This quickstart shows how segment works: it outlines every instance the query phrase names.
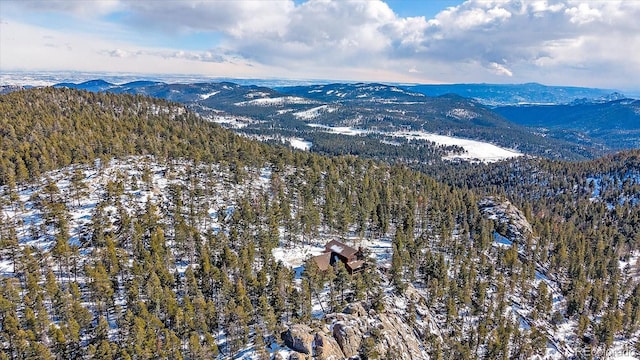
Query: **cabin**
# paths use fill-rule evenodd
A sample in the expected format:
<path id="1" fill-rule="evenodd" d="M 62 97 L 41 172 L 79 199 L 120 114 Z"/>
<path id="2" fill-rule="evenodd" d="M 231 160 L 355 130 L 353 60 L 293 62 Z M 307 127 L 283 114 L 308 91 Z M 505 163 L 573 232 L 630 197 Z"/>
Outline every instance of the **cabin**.
<path id="1" fill-rule="evenodd" d="M 323 254 L 313 257 L 320 271 L 324 271 L 328 270 L 329 266 L 335 266 L 338 260 L 344 263 L 345 267 L 350 274 L 357 273 L 363 269 L 364 265 L 363 255 L 361 249 L 356 249 L 336 240 L 332 240 L 326 244 Z"/>

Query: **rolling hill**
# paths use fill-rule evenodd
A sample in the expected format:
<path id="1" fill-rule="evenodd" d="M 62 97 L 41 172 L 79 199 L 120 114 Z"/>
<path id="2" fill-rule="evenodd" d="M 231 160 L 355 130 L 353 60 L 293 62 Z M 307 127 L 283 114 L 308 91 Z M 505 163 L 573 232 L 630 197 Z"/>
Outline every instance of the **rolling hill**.
<path id="1" fill-rule="evenodd" d="M 145 86 L 131 86 L 127 84 L 109 88 L 104 91 L 141 94 L 184 103 L 204 117 L 235 127 L 237 131 L 259 138 L 274 139 L 300 139 L 316 144 L 311 150 L 322 149 L 323 153 L 345 154 L 349 153 L 380 158 L 372 146 L 387 147 L 388 143 L 395 143 L 392 134 L 401 131 L 415 131 L 481 141 L 532 155 L 576 160 L 590 158 L 603 152 L 589 145 L 543 137 L 535 130 L 510 122 L 487 107 L 473 100 L 450 94 L 432 97 L 405 90 L 399 87 L 380 84 L 334 84 L 270 88 L 223 83 L 174 84 L 153 83 Z M 327 127 L 345 127 L 361 130 L 367 144 L 359 149 L 331 148 L 332 143 L 339 144 L 341 140 L 333 136 L 322 135 L 324 128 L 308 125 L 321 125 Z M 427 162 L 442 159 L 443 156 L 425 158 L 411 158 L 409 162 Z M 94 82 L 78 84 L 74 86 L 91 90 Z M 102 91 L 106 88 L 99 81 L 93 91 Z M 430 143 L 425 143 L 421 146 L 435 146 Z M 390 148 L 382 151 L 386 153 L 392 152 Z M 383 153 L 381 158 L 388 159 Z M 68 88 L 74 85 L 64 84 Z"/>

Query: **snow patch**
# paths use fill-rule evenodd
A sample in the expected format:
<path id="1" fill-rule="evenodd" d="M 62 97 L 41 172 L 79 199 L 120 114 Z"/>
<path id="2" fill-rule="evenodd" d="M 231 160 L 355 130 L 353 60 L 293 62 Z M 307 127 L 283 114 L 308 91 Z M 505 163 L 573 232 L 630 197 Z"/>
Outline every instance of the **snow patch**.
<path id="1" fill-rule="evenodd" d="M 291 96 L 285 96 L 287 97 L 267 98 L 263 98 L 245 101 L 234 103 L 234 105 L 239 106 L 279 106 L 287 104 L 312 104 L 317 102 L 310 100 L 304 98 Z"/>
<path id="2" fill-rule="evenodd" d="M 497 245 L 507 247 L 511 247 L 512 245 L 512 241 L 507 238 L 496 232 L 495 231 L 493 235 L 494 237 L 494 241 Z"/>
<path id="3" fill-rule="evenodd" d="M 205 117 L 206 120 L 220 124 L 232 128 L 239 129 L 247 127 L 249 124 L 256 123 L 255 120 L 247 117 L 237 116 L 226 114 L 216 115 Z"/>
<path id="4" fill-rule="evenodd" d="M 312 142 L 310 142 L 300 138 L 289 138 L 287 140 L 292 147 L 300 150 L 309 151 L 312 146 Z"/>
<path id="5" fill-rule="evenodd" d="M 365 129 L 360 129 L 349 127 L 334 127 L 313 123 L 309 123 L 311 124 L 307 124 L 309 127 L 318 128 L 325 130 L 328 132 L 334 133 L 351 136 L 365 135 L 373 132 Z"/>
<path id="6" fill-rule="evenodd" d="M 213 96 L 214 96 L 221 92 L 220 91 L 216 91 L 206 94 L 201 94 L 200 96 L 201 100 L 205 100 Z"/>
<path id="7" fill-rule="evenodd" d="M 455 108 L 447 112 L 446 116 L 455 118 L 461 120 L 471 120 L 478 117 L 480 116 L 475 112 L 464 109 L 459 108 Z"/>
<path id="8" fill-rule="evenodd" d="M 462 154 L 458 154 L 445 157 L 446 160 L 453 160 L 458 159 L 470 161 L 495 162 L 503 160 L 522 156 L 523 154 L 513 150 L 504 148 L 488 143 L 479 141 L 460 138 L 417 131 L 406 131 L 404 132 L 395 132 L 387 135 L 398 137 L 403 137 L 408 139 L 425 140 L 433 142 L 439 145 L 443 145 L 448 146 L 453 145 L 462 147 L 466 152 Z"/>
<path id="9" fill-rule="evenodd" d="M 308 245 L 298 245 L 290 247 L 283 246 L 275 248 L 272 251 L 275 261 L 281 261 L 286 266 L 293 269 L 303 266 L 305 260 L 310 257 L 322 254 L 324 251 L 323 247 L 316 246 L 306 244 Z"/>
<path id="10" fill-rule="evenodd" d="M 293 115 L 298 118 L 304 120 L 310 120 L 316 118 L 323 113 L 329 113 L 334 112 L 337 108 L 326 105 L 323 105 L 306 110 L 294 113 Z"/>

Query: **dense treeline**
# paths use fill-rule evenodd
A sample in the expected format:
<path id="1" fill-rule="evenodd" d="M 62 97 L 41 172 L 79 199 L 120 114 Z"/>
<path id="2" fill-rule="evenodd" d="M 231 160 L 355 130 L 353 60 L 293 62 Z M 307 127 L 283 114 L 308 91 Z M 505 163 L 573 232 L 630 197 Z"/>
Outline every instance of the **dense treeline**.
<path id="1" fill-rule="evenodd" d="M 640 249 L 640 151 L 632 150 L 585 162 L 562 162 L 545 159 L 527 158 L 487 165 L 466 166 L 462 164 L 456 168 L 442 169 L 436 173 L 438 178 L 459 188 L 470 189 L 479 194 L 498 194 L 508 198 L 525 212 L 532 223 L 537 240 L 531 256 L 557 280 L 566 299 L 563 316 L 578 322 L 577 334 L 589 340 L 596 337 L 611 343 L 616 332 L 623 330 L 626 335 L 637 331 L 638 306 L 635 298 L 639 289 L 637 284 L 638 268 L 635 264 L 627 265 L 630 259 L 638 256 Z M 597 324 L 595 319 L 600 319 L 603 323 Z"/>
<path id="2" fill-rule="evenodd" d="M 104 93 L 89 93 L 66 89 L 43 88 L 34 90 L 14 92 L 0 97 L 0 134 L 2 138 L 0 145 L 0 185 L 9 184 L 39 177 L 42 173 L 72 164 L 92 162 L 97 158 L 109 159 L 118 156 L 151 154 L 163 158 L 187 157 L 212 162 L 237 159 L 250 163 L 264 152 L 262 144 L 243 139 L 204 122 L 192 113 L 187 113 L 182 105 L 141 96 L 119 95 Z"/>
<path id="3" fill-rule="evenodd" d="M 265 343 L 278 342 L 281 329 L 292 323 L 320 324 L 325 320 L 312 315 L 312 306 L 324 296 L 322 313 L 340 311 L 348 301 L 362 301 L 367 307 L 382 311 L 389 291 L 402 296 L 409 286 L 416 287 L 427 301 L 438 328 L 438 336 L 427 331 L 420 336 L 432 358 L 527 358 L 544 353 L 548 344 L 570 355 L 583 346 L 604 350 L 611 346 L 615 337 L 633 338 L 640 324 L 640 287 L 633 269 L 620 269 L 619 261 L 638 248 L 638 202 L 588 201 L 590 194 L 548 197 L 549 183 L 539 183 L 540 190 L 512 195 L 518 173 L 506 169 L 525 166 L 526 162 L 505 163 L 443 176 L 451 186 L 402 166 L 391 166 L 352 156 L 330 158 L 251 142 L 183 111 L 177 105 L 141 97 L 43 89 L 2 96 L 2 210 L 0 217 L 0 237 L 4 274 L 0 291 L 0 358 L 193 359 L 235 356 L 249 346 L 266 359 Z M 309 266 L 301 278 L 275 258 L 272 250 L 277 247 L 292 248 L 303 243 L 321 244 L 328 238 L 359 239 L 390 239 L 392 246 L 388 272 L 371 264 L 364 273 L 351 276 L 340 266 L 321 277 Z M 509 246 L 497 246 L 493 237 L 505 234 L 510 220 L 489 220 L 478 206 L 482 194 L 500 195 L 503 187 L 533 225 L 533 231 Z M 557 167 L 539 179 L 551 182 L 569 178 L 559 162 Z M 133 158 L 131 167 L 109 167 L 109 159 L 148 154 L 153 156 Z M 82 225 L 70 215 L 91 204 L 90 222 Z M 569 323 L 573 335 L 557 340 L 555 327 Z M 405 315 L 408 324 L 418 324 L 420 315 L 410 308 Z M 629 159 L 615 159 L 621 172 L 636 165 Z M 361 353 L 364 358 L 384 358 L 363 346 Z M 625 193 L 633 194 L 637 181 L 623 186 Z M 57 173 L 46 172 L 71 164 L 80 164 Z M 599 194 L 605 198 L 613 194 L 604 190 Z M 567 187 L 573 195 L 581 188 Z"/>

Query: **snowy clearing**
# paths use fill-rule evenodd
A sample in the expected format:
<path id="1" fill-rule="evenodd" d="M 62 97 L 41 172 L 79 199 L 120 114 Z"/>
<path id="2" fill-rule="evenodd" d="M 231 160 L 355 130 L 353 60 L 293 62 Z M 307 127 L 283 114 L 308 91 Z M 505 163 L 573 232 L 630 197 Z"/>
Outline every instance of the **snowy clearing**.
<path id="1" fill-rule="evenodd" d="M 300 138 L 290 138 L 288 139 L 287 139 L 290 145 L 294 148 L 301 150 L 308 151 L 312 147 L 313 143 Z"/>
<path id="2" fill-rule="evenodd" d="M 380 134 L 392 137 L 401 138 L 405 138 L 409 140 L 424 140 L 433 142 L 439 145 L 449 146 L 453 145 L 462 147 L 466 152 L 462 154 L 451 155 L 444 158 L 446 160 L 460 160 L 485 162 L 489 163 L 522 156 L 523 154 L 514 150 L 504 148 L 485 142 L 442 135 L 435 134 L 419 131 L 403 131 L 387 133 L 383 132 L 376 132 L 369 130 L 350 127 L 333 127 L 314 123 L 310 123 L 306 126 L 322 129 L 328 132 L 351 136 L 355 136 L 371 134 Z"/>
<path id="3" fill-rule="evenodd" d="M 215 116 L 205 118 L 208 120 L 228 127 L 237 129 L 244 128 L 250 124 L 257 122 L 251 118 L 238 116 L 228 115 L 213 115 Z"/>
<path id="4" fill-rule="evenodd" d="M 205 100 L 213 96 L 214 96 L 221 92 L 220 91 L 216 91 L 206 94 L 201 94 L 200 96 L 201 100 Z"/>
<path id="5" fill-rule="evenodd" d="M 480 116 L 476 113 L 472 111 L 467 110 L 465 109 L 455 108 L 447 112 L 447 116 L 455 118 L 461 120 L 471 120 Z"/>
<path id="6" fill-rule="evenodd" d="M 315 107 L 307 110 L 294 113 L 292 114 L 296 117 L 303 120 L 309 120 L 317 118 L 320 114 L 325 113 L 329 113 L 334 112 L 337 108 L 326 105 L 320 105 L 322 106 Z"/>
<path id="7" fill-rule="evenodd" d="M 293 269 L 301 267 L 306 259 L 310 257 L 322 254 L 324 251 L 324 247 L 322 247 L 311 245 L 298 245 L 290 247 L 278 247 L 273 249 L 272 253 L 275 259 L 281 261 L 286 266 Z"/>
<path id="8" fill-rule="evenodd" d="M 523 154 L 514 150 L 503 148 L 489 143 L 473 140 L 459 138 L 418 131 L 410 131 L 406 132 L 397 132 L 387 134 L 394 137 L 402 137 L 411 140 L 411 139 L 432 141 L 437 144 L 446 146 L 453 145 L 459 146 L 465 149 L 467 153 L 454 155 L 444 158 L 447 160 L 452 160 L 459 159 L 472 161 L 475 160 L 483 162 L 494 162 L 511 158 L 523 156 Z"/>
<path id="9" fill-rule="evenodd" d="M 315 128 L 319 128 L 327 131 L 328 132 L 334 133 L 351 136 L 365 135 L 373 132 L 365 129 L 360 129 L 349 127 L 333 127 L 320 124 L 311 123 L 306 125 Z"/>
<path id="10" fill-rule="evenodd" d="M 239 106 L 278 106 L 288 104 L 313 104 L 318 102 L 299 97 L 289 96 L 284 97 L 270 98 L 262 98 L 245 101 L 234 103 L 234 105 Z"/>

